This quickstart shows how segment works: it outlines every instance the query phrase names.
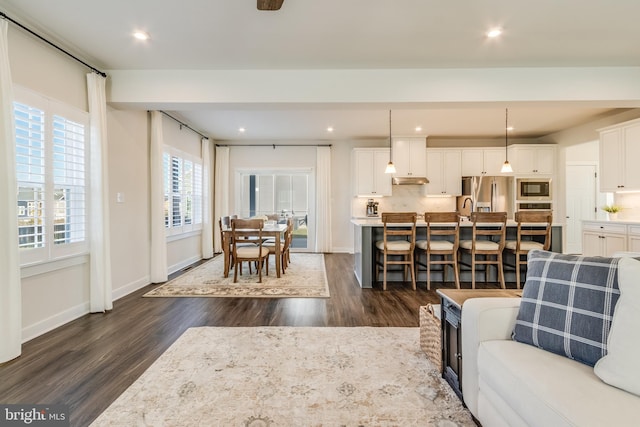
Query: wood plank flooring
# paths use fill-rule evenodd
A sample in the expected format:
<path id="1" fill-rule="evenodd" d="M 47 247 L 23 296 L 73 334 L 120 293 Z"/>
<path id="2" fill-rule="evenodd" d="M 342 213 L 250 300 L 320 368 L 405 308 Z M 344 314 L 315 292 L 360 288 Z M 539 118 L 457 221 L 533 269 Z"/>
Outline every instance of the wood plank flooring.
<path id="1" fill-rule="evenodd" d="M 263 299 L 241 298 L 141 298 L 156 285 L 150 285 L 115 302 L 113 310 L 109 313 L 87 315 L 26 343 L 21 357 L 0 366 L 0 403 L 69 404 L 71 426 L 87 426 L 103 411 L 159 357 L 187 328 L 201 326 L 327 326 L 338 327 L 374 326 L 417 327 L 419 307 L 428 303 L 439 303 L 435 291 L 440 284 L 432 282 L 432 291 L 426 291 L 424 282 L 418 284 L 419 290 L 413 291 L 410 284 L 403 285 L 390 283 L 387 291 L 359 288 L 353 273 L 353 256 L 348 254 L 325 254 L 325 261 L 331 297 L 327 299 L 319 298 Z M 450 283 L 443 287 L 454 288 Z"/>

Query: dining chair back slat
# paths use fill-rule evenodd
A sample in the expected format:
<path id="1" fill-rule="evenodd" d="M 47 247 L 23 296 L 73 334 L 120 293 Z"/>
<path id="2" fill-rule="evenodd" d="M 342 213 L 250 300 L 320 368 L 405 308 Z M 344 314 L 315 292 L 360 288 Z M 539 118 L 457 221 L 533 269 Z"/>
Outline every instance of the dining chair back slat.
<path id="1" fill-rule="evenodd" d="M 262 267 L 265 260 L 268 260 L 269 250 L 263 246 L 263 242 L 262 231 L 264 227 L 264 220 L 260 219 L 239 219 L 235 218 L 231 219 L 232 247 L 233 260 L 235 265 L 234 270 L 234 283 L 237 282 L 237 278 L 238 272 L 242 270 L 242 261 L 253 262 L 257 263 L 258 278 L 258 282 L 262 283 Z M 268 276 L 268 265 L 267 263 L 266 273 Z M 252 245 L 247 245 L 247 243 L 252 243 Z"/>

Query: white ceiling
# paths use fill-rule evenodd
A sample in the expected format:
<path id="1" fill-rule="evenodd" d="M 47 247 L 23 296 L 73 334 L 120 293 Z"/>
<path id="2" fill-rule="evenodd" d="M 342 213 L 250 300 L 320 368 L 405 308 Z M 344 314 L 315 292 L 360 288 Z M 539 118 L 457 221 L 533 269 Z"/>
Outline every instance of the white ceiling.
<path id="1" fill-rule="evenodd" d="M 113 0 L 101 2 L 81 0 L 0 0 L 0 10 L 37 31 L 99 68 L 108 70 L 159 69 L 310 69 L 564 67 L 640 66 L 640 24 L 640 0 L 540 0 L 529 2 L 506 0 L 286 0 L 280 12 L 263 12 L 256 10 L 256 0 L 189 0 L 181 2 L 150 0 Z M 268 140 L 378 138 L 388 135 L 388 108 L 394 109 L 394 134 L 411 135 L 418 124 L 424 129 L 420 134 L 443 137 L 496 137 L 504 134 L 504 105 L 457 105 L 451 108 L 387 105 L 345 105 L 337 102 L 302 106 L 218 105 L 213 109 L 206 105 L 190 110 L 167 110 L 200 131 L 218 140 Z M 538 137 L 585 122 L 614 108 L 629 105 L 541 104 L 533 105 L 510 105 L 509 109 L 515 137 Z M 505 34 L 498 40 L 488 40 L 483 34 L 493 26 L 503 27 Z M 131 38 L 133 30 L 145 30 L 152 37 L 146 43 Z M 333 135 L 326 132 L 327 125 L 335 128 Z M 243 135 L 238 132 L 240 125 L 248 130 Z"/>

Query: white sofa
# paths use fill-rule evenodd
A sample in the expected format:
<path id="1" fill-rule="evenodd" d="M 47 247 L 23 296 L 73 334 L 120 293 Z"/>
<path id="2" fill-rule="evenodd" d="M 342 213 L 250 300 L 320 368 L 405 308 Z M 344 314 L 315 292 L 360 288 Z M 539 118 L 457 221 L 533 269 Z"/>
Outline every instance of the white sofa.
<path id="1" fill-rule="evenodd" d="M 594 368 L 524 343 L 514 342 L 511 337 L 520 303 L 520 298 L 478 298 L 465 301 L 462 313 L 461 325 L 462 333 L 462 389 L 465 404 L 483 427 L 504 426 L 542 426 L 546 427 L 573 426 L 640 426 L 640 397 L 606 384 L 594 374 Z"/>

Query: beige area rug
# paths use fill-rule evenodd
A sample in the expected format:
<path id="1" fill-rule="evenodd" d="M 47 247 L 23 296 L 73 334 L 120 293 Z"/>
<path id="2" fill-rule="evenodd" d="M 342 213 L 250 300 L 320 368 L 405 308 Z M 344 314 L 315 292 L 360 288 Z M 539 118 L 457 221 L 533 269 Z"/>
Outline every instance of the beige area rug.
<path id="1" fill-rule="evenodd" d="M 262 283 L 257 283 L 258 278 L 254 268 L 253 274 L 249 274 L 248 263 L 243 263 L 243 275 L 238 275 L 238 282 L 233 284 L 233 270 L 231 270 L 228 278 L 223 278 L 224 264 L 224 258 L 219 255 L 207 262 L 186 272 L 178 277 L 164 284 L 145 294 L 144 297 L 249 297 L 272 298 L 301 297 L 330 297 L 326 276 L 323 254 L 291 253 L 291 262 L 285 272 L 277 279 L 274 256 L 270 256 L 269 275 L 263 270 Z"/>
<path id="2" fill-rule="evenodd" d="M 419 348 L 419 328 L 395 328 L 265 327 L 253 328 L 201 327 L 187 330 L 173 345 L 94 422 L 91 426 L 235 426 L 258 427 L 293 426 L 475 426 L 468 412 Z"/>

